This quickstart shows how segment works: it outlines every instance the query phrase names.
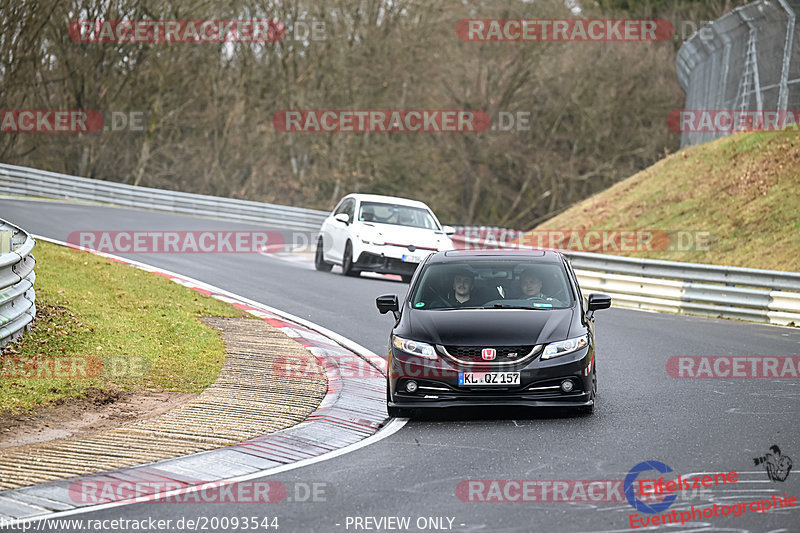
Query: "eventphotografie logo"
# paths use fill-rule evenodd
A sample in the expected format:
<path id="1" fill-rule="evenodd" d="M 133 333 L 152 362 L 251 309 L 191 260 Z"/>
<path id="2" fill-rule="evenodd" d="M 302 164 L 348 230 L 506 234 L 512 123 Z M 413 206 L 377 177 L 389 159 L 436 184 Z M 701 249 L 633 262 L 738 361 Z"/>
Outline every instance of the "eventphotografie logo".
<path id="1" fill-rule="evenodd" d="M 662 474 L 673 473 L 672 468 L 662 462 L 652 460 L 639 463 L 634 466 L 625 478 L 624 491 L 629 504 L 638 512 L 629 515 L 629 525 L 631 529 L 677 524 L 683 525 L 687 522 L 713 518 L 731 516 L 738 517 L 748 512 L 757 513 L 765 513 L 771 509 L 779 509 L 797 506 L 797 497 L 772 495 L 770 499 L 720 504 L 711 502 L 701 505 L 692 505 L 688 508 L 668 510 L 675 502 L 679 494 L 687 490 L 735 484 L 739 482 L 739 474 L 735 472 L 725 472 L 696 474 L 669 479 L 661 475 L 653 479 L 639 479 L 642 473 L 652 471 Z M 773 446 L 769 455 L 754 459 L 755 465 L 771 463 L 773 472 L 782 471 L 787 476 L 791 466 L 791 460 L 782 456 L 777 446 Z M 647 497 L 658 497 L 654 502 Z"/>
<path id="2" fill-rule="evenodd" d="M 777 481 L 784 482 L 787 478 L 793 466 L 791 458 L 782 454 L 780 449 L 777 445 L 773 445 L 767 454 L 753 459 L 755 466 L 763 466 L 766 471 L 770 481 Z"/>
<path id="3" fill-rule="evenodd" d="M 663 474 L 673 472 L 671 468 L 662 462 L 658 461 L 646 461 L 638 464 L 633 467 L 626 476 L 624 482 L 624 493 L 627 501 L 633 508 L 639 511 L 652 514 L 658 513 L 668 509 L 677 498 L 677 494 L 671 494 L 666 496 L 659 502 L 643 501 L 638 495 L 636 488 L 636 482 L 640 474 L 644 472 L 653 471 Z"/>
<path id="4" fill-rule="evenodd" d="M 694 522 L 727 516 L 740 517 L 749 511 L 753 513 L 765 513 L 772 509 L 782 509 L 797 506 L 797 498 L 784 493 L 782 497 L 777 495 L 772 495 L 770 499 L 758 500 L 721 505 L 717 503 L 703 506 L 691 505 L 687 510 L 673 510 L 669 513 L 650 515 L 643 515 L 633 514 L 629 515 L 629 524 L 631 529 L 636 529 L 657 526 L 683 524 L 687 522 Z"/>

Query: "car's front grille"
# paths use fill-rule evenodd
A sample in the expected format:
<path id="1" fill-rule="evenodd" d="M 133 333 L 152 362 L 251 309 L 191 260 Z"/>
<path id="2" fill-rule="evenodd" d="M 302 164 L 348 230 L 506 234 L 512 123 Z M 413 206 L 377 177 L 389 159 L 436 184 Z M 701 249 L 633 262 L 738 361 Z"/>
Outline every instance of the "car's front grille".
<path id="1" fill-rule="evenodd" d="M 513 364 L 527 359 L 538 351 L 536 345 L 502 346 L 459 346 L 447 345 L 442 347 L 444 354 L 464 364 L 479 364 L 483 365 L 500 364 Z M 493 358 L 486 358 L 493 356 L 490 352 L 485 355 L 484 350 L 494 350 Z"/>

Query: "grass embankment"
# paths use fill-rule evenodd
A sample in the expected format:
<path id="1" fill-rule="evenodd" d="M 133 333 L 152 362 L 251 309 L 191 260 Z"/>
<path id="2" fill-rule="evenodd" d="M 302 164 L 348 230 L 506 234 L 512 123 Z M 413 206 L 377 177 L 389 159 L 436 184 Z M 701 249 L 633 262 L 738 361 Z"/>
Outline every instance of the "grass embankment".
<path id="1" fill-rule="evenodd" d="M 800 133 L 741 133 L 698 146 L 689 147 L 664 159 L 645 170 L 586 200 L 539 226 L 535 230 L 569 229 L 618 230 L 709 231 L 713 234 L 707 250 L 635 252 L 626 255 L 659 259 L 793 271 L 800 271 Z"/>
<path id="2" fill-rule="evenodd" d="M 0 414 L 28 410 L 37 406 L 57 404 L 65 399 L 119 389 L 131 390 L 147 388 L 184 392 L 200 392 L 216 379 L 224 362 L 225 351 L 219 332 L 201 323 L 200 316 L 246 316 L 239 309 L 175 283 L 163 277 L 93 255 L 38 241 L 35 248 L 37 315 L 34 328 L 21 341 L 4 348 L 0 369 Z"/>

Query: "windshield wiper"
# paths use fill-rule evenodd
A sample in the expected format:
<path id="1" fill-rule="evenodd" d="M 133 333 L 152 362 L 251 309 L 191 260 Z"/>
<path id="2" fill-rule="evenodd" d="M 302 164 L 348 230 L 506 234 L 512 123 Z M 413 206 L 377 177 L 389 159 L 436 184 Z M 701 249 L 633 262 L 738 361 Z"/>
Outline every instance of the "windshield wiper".
<path id="1" fill-rule="evenodd" d="M 502 304 L 498 303 L 491 306 L 485 306 L 482 308 L 487 309 L 495 308 L 502 309 L 525 309 L 529 310 L 546 309 L 550 309 L 550 307 L 535 307 L 519 305 L 507 304 Z"/>

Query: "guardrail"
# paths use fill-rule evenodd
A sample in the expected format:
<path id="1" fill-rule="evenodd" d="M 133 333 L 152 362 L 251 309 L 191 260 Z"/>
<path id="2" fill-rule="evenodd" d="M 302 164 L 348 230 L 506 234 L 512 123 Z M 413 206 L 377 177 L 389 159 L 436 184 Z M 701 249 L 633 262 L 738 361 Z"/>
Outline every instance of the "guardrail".
<path id="1" fill-rule="evenodd" d="M 80 200 L 106 203 L 113 205 L 210 217 L 227 220 L 278 226 L 282 228 L 307 231 L 317 231 L 328 213 L 323 211 L 250 201 L 150 188 L 54 173 L 31 168 L 0 164 L 0 193 L 15 195 Z"/>
<path id="2" fill-rule="evenodd" d="M 34 268 L 35 260 L 31 253 L 35 244 L 34 239 L 26 232 L 20 228 L 0 219 L 0 348 L 20 337 L 36 315 L 34 284 L 35 278 Z M 8 246 L 8 251 L 1 248 Z"/>
<path id="3" fill-rule="evenodd" d="M 585 291 L 603 291 L 612 296 L 617 306 L 800 326 L 800 273 L 653 260 L 562 250 L 571 261 Z M 328 212 L 133 186 L 53 173 L 29 168 L 0 164 L 0 193 L 95 201 L 124 206 L 215 217 L 228 220 L 276 225 L 283 228 L 317 231 Z M 460 247 L 511 248 L 523 232 L 511 229 L 460 226 L 454 240 Z"/>
<path id="4" fill-rule="evenodd" d="M 559 250 L 569 258 L 584 292 L 603 292 L 610 295 L 615 306 L 680 313 L 719 318 L 727 318 L 800 327 L 800 273 L 625 257 L 603 254 Z M 474 227 L 458 227 L 454 240 L 458 248 L 533 248 L 515 244 L 522 232 L 500 228 Z"/>

